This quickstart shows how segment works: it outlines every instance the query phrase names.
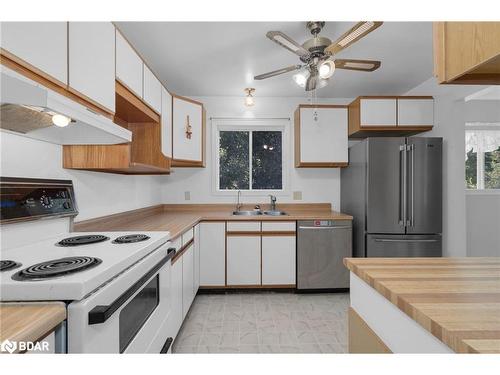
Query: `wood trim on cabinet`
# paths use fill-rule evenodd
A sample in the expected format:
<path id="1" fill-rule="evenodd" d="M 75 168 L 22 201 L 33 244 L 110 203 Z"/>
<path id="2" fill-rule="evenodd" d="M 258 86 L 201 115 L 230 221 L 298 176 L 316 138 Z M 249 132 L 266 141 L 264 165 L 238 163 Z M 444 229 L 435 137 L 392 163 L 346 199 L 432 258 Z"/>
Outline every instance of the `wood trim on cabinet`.
<path id="1" fill-rule="evenodd" d="M 290 236 L 294 237 L 296 236 L 296 232 L 294 231 L 265 231 L 261 232 L 261 234 L 262 237 L 271 237 Z"/>
<path id="2" fill-rule="evenodd" d="M 261 236 L 262 231 L 227 231 L 226 229 L 226 237 L 233 236 L 253 236 L 253 237 L 257 236 Z"/>
<path id="3" fill-rule="evenodd" d="M 383 354 L 392 353 L 391 351 L 380 338 L 357 313 L 352 307 L 349 307 L 348 321 L 349 341 L 349 353 L 364 354 Z"/>
<path id="4" fill-rule="evenodd" d="M 108 109 L 91 99 L 75 90 L 69 87 L 67 83 L 64 83 L 54 78 L 37 68 L 12 54 L 4 49 L 0 47 L 0 63 L 6 67 L 24 76 L 29 79 L 42 85 L 49 89 L 78 103 L 101 115 L 113 120 L 114 112 L 109 111 Z"/>
<path id="5" fill-rule="evenodd" d="M 160 116 L 140 98 L 133 93 L 127 86 L 118 79 L 115 80 L 116 106 L 116 117 L 118 117 L 122 120 L 128 123 L 151 122 L 160 122 Z"/>

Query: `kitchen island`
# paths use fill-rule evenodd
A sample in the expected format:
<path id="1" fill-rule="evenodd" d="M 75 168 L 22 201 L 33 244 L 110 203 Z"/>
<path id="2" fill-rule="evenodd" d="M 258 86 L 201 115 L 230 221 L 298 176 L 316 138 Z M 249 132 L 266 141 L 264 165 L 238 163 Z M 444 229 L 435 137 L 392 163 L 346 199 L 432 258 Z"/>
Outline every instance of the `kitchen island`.
<path id="1" fill-rule="evenodd" d="M 388 353 L 500 353 L 500 258 L 345 258 L 344 263 L 350 271 L 351 303 L 349 314 L 349 352 L 354 353 Z"/>

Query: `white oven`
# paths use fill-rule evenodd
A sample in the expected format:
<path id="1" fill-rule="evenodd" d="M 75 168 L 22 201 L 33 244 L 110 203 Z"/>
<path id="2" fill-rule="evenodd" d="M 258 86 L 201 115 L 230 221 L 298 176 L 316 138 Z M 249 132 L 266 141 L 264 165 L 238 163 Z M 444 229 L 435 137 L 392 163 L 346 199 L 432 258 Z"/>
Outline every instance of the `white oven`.
<path id="1" fill-rule="evenodd" d="M 68 307 L 67 336 L 69 353 L 159 353 L 170 352 L 170 347 L 173 340 L 168 334 L 168 321 L 171 309 L 171 258 L 174 253 L 168 251 L 171 242 L 167 242 L 141 260 L 119 274 L 111 280 L 79 301 L 69 303 Z"/>

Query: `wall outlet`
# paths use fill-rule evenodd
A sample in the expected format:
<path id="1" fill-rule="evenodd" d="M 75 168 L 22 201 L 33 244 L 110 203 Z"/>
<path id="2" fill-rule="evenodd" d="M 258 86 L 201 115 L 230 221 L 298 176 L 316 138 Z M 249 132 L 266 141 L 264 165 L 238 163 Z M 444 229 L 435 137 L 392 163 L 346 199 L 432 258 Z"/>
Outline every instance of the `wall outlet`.
<path id="1" fill-rule="evenodd" d="M 187 201 L 191 200 L 190 191 L 185 191 L 184 194 L 184 199 Z"/>
<path id="2" fill-rule="evenodd" d="M 293 194 L 293 200 L 302 200 L 302 191 L 294 191 Z"/>

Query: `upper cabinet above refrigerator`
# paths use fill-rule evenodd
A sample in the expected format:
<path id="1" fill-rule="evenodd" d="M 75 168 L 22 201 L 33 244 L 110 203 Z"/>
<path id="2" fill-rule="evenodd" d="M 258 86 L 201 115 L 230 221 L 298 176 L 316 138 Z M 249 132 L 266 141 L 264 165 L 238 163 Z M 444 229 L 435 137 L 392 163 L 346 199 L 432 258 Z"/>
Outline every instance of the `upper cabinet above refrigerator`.
<path id="1" fill-rule="evenodd" d="M 407 136 L 431 130 L 434 124 L 434 101 L 432 97 L 428 96 L 362 96 L 355 99 L 349 106 L 349 138 L 362 138 L 378 136 Z"/>

